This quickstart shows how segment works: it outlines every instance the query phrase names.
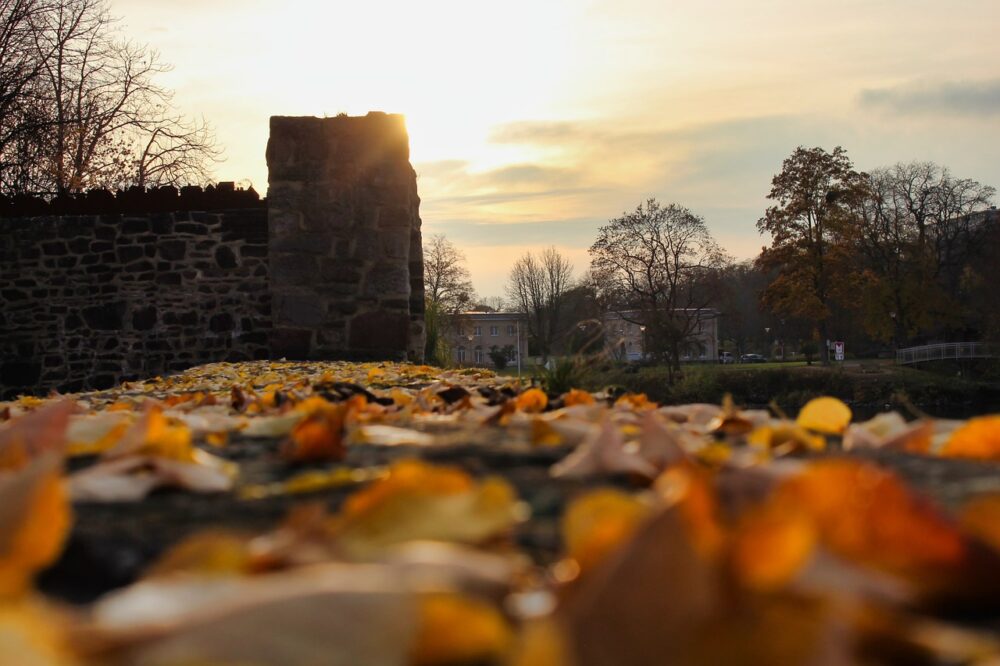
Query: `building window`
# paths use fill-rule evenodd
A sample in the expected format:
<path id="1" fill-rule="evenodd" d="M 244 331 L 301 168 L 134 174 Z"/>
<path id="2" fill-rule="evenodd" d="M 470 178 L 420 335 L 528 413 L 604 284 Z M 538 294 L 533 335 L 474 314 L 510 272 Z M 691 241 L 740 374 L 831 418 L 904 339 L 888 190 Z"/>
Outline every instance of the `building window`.
<path id="1" fill-rule="evenodd" d="M 513 325 L 507 325 L 506 329 L 508 337 L 509 336 L 515 335 L 515 326 Z"/>
<path id="2" fill-rule="evenodd" d="M 479 365 L 483 365 L 483 350 L 481 346 L 476 346 L 474 352 L 474 360 L 475 364 Z"/>
<path id="3" fill-rule="evenodd" d="M 457 350 L 457 359 L 460 364 L 465 362 L 466 354 L 466 350 L 464 346 L 459 346 Z"/>
<path id="4" fill-rule="evenodd" d="M 490 329 L 490 336 L 495 337 L 499 335 L 499 327 L 497 326 L 491 326 Z"/>
<path id="5" fill-rule="evenodd" d="M 481 336 L 482 334 L 482 327 L 480 326 L 475 326 L 474 329 L 473 334 L 476 336 Z"/>

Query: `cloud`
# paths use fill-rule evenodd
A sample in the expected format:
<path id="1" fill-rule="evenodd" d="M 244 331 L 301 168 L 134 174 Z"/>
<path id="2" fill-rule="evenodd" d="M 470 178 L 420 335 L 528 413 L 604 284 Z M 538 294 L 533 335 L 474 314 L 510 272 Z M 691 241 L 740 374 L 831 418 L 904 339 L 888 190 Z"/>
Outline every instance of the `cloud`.
<path id="1" fill-rule="evenodd" d="M 915 82 L 892 87 L 865 89 L 859 94 L 859 104 L 863 107 L 888 111 L 900 114 L 939 114 L 986 117 L 1000 115 L 1000 78 L 988 80 L 974 81 Z"/>

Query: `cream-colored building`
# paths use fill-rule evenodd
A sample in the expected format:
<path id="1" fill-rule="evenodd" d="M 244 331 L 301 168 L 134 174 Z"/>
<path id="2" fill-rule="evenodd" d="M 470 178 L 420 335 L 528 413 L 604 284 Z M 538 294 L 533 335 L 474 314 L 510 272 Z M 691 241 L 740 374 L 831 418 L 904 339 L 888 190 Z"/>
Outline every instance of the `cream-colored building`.
<path id="1" fill-rule="evenodd" d="M 623 311 L 621 312 L 607 312 L 604 317 L 605 348 L 612 357 L 624 361 L 639 361 L 647 358 L 647 349 L 646 328 L 641 322 L 641 311 Z M 695 310 L 683 310 L 684 316 L 689 316 L 692 312 L 696 318 L 695 328 L 689 341 L 681 355 L 681 362 L 718 362 L 719 347 L 718 326 L 719 311 L 711 308 L 703 308 Z"/>
<path id="2" fill-rule="evenodd" d="M 524 364 L 527 351 L 527 330 L 522 313 L 469 311 L 456 315 L 449 331 L 449 342 L 453 364 L 460 366 L 495 367 L 489 353 L 493 350 L 507 350 L 508 366 L 517 366 L 519 358 Z"/>

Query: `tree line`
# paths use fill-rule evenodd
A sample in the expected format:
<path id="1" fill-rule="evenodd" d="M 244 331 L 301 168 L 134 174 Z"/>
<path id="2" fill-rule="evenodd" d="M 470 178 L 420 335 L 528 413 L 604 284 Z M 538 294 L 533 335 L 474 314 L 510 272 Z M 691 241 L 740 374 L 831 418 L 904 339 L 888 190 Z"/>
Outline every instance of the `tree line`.
<path id="1" fill-rule="evenodd" d="M 711 235 L 704 219 L 678 204 L 648 200 L 601 226 L 590 249 L 590 269 L 577 280 L 569 261 L 554 248 L 520 256 L 510 269 L 504 297 L 492 305 L 524 314 L 530 353 L 541 356 L 600 350 L 584 322 L 600 321 L 609 310 L 642 327 L 646 353 L 675 371 L 698 339 L 698 326 L 708 308 L 719 311 L 720 345 L 736 353 L 755 352 L 788 358 L 792 352 L 827 357 L 829 340 L 846 340 L 851 350 L 865 356 L 931 341 L 1000 339 L 1000 227 L 993 204 L 994 187 L 953 175 L 948 168 L 929 162 L 901 163 L 867 173 L 856 170 L 844 149 L 798 148 L 789 156 L 773 179 L 768 198 L 772 203 L 755 225 L 770 241 L 754 260 L 738 262 L 726 254 Z M 445 329 L 462 310 L 484 309 L 477 300 L 461 251 L 440 234 L 424 245 L 429 314 L 438 333 L 429 344 L 429 358 L 448 362 Z"/>
<path id="2" fill-rule="evenodd" d="M 170 69 L 149 46 L 124 38 L 107 0 L 0 0 L 0 193 L 13 195 L 25 193 L 59 195 L 94 188 L 117 189 L 135 185 L 143 187 L 207 183 L 210 167 L 222 155 L 211 127 L 203 120 L 187 117 L 174 107 L 172 92 L 158 83 L 159 77 Z"/>

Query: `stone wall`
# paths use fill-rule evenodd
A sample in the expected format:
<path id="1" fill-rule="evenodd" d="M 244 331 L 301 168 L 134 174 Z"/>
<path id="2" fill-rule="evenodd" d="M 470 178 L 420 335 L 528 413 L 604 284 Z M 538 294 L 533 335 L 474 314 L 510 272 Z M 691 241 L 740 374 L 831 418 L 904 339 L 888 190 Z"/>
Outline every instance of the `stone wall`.
<path id="1" fill-rule="evenodd" d="M 261 202 L 253 208 L 212 212 L 181 212 L 142 214 L 37 216 L 0 218 L 0 392 L 5 398 L 24 393 L 108 387 L 122 380 L 152 376 L 210 361 L 266 358 L 271 306 L 267 258 L 267 213 Z"/>
<path id="2" fill-rule="evenodd" d="M 402 116 L 372 112 L 365 117 L 307 118 L 272 117 L 267 154 L 270 186 L 267 207 L 255 193 L 223 182 L 216 187 L 92 192 L 51 199 L 0 196 L 0 399 L 27 393 L 106 388 L 118 382 L 180 370 L 202 362 L 286 357 L 292 359 L 422 359 L 424 346 L 423 267 L 416 175 L 410 164 L 408 138 Z"/>
<path id="3" fill-rule="evenodd" d="M 274 327 L 271 340 L 273 354 L 298 359 L 423 358 L 423 269 L 416 175 L 409 162 L 408 138 L 402 116 L 373 112 L 362 117 L 272 117 L 267 154 L 269 173 L 269 223 Z"/>

